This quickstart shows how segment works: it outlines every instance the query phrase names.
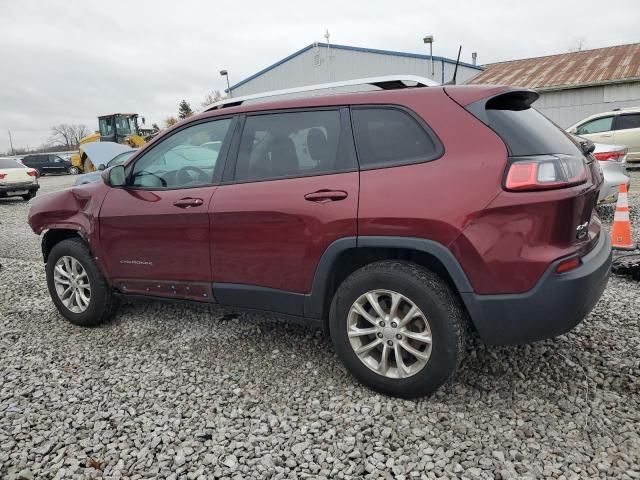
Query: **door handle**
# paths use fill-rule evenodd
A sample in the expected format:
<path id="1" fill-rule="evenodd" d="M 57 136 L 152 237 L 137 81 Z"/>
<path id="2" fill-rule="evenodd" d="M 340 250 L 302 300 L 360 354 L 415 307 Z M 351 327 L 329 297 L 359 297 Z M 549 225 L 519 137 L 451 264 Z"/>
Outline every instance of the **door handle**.
<path id="1" fill-rule="evenodd" d="M 183 198 L 178 200 L 173 203 L 174 206 L 185 209 L 187 208 L 200 206 L 203 205 L 203 200 L 198 198 L 192 198 L 186 197 L 188 198 Z"/>
<path id="2" fill-rule="evenodd" d="M 347 198 L 348 194 L 346 191 L 338 190 L 333 190 L 323 189 L 315 192 L 309 193 L 304 196 L 307 201 L 311 201 L 320 203 L 324 203 L 332 201 L 338 201 Z"/>
<path id="3" fill-rule="evenodd" d="M 612 134 L 602 134 L 603 139 L 604 138 L 608 138 L 612 137 Z"/>

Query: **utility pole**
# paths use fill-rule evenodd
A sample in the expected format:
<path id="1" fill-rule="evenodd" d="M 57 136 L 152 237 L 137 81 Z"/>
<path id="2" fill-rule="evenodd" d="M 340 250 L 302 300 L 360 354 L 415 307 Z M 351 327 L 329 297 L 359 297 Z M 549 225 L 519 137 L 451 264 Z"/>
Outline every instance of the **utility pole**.
<path id="1" fill-rule="evenodd" d="M 12 138 L 10 130 L 8 130 L 9 140 L 10 140 L 10 144 L 12 155 L 15 155 L 15 151 L 13 147 Z"/>

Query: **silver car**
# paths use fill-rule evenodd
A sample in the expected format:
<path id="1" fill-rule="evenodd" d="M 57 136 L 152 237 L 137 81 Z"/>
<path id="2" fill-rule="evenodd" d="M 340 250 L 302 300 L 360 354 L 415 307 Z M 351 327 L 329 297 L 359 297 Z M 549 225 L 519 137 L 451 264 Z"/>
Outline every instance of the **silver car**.
<path id="1" fill-rule="evenodd" d="M 598 204 L 611 203 L 616 203 L 618 196 L 618 192 L 620 184 L 625 184 L 629 189 L 630 183 L 630 178 L 627 174 L 626 167 L 628 148 L 624 146 L 595 143 L 595 149 L 592 154 L 598 161 L 604 176 L 604 182 L 601 188 L 598 200 Z"/>

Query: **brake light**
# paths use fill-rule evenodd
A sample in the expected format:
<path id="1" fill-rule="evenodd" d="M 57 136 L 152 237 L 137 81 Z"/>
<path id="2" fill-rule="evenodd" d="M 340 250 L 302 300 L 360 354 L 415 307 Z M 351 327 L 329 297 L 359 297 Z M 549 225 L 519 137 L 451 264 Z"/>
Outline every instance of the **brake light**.
<path id="1" fill-rule="evenodd" d="M 504 184 L 505 190 L 516 191 L 544 190 L 564 188 L 583 183 L 587 180 L 587 170 L 583 159 L 579 157 L 559 155 L 543 155 L 527 157 L 512 157 L 508 166 Z"/>
<path id="2" fill-rule="evenodd" d="M 579 257 L 574 257 L 567 260 L 565 260 L 558 264 L 556 269 L 556 273 L 564 273 L 572 270 L 579 267 L 581 265 L 581 261 Z"/>
<path id="3" fill-rule="evenodd" d="M 592 154 L 597 160 L 602 161 L 612 161 L 621 162 L 627 154 L 627 149 L 620 151 L 600 152 Z"/>
<path id="4" fill-rule="evenodd" d="M 2 179 L 6 177 L 7 175 L 8 174 L 0 173 L 0 179 Z"/>
<path id="5" fill-rule="evenodd" d="M 27 171 L 27 173 L 29 176 L 36 177 L 38 176 L 38 174 L 36 170 L 31 169 Z"/>

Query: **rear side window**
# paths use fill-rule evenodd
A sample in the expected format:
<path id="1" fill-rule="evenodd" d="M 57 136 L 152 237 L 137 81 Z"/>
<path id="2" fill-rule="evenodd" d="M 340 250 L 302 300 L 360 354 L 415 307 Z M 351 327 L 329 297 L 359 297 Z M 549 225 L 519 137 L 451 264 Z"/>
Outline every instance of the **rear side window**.
<path id="1" fill-rule="evenodd" d="M 414 163 L 431 160 L 440 156 L 443 150 L 435 135 L 426 132 L 424 128 L 407 112 L 394 108 L 353 108 L 352 113 L 352 121 L 361 169 L 386 167 Z"/>
<path id="2" fill-rule="evenodd" d="M 640 114 L 628 114 L 626 115 L 620 115 L 617 117 L 615 130 L 622 130 L 636 128 L 640 128 Z"/>
<path id="3" fill-rule="evenodd" d="M 237 181 L 254 181 L 281 178 L 323 174 L 354 169 L 355 162 L 347 146 L 348 139 L 343 138 L 339 110 L 320 110 L 314 111 L 266 114 L 248 116 L 245 122 L 240 142 L 234 178 Z"/>
<path id="4" fill-rule="evenodd" d="M 31 157 L 27 157 L 23 158 L 23 163 L 37 164 L 41 163 L 41 160 L 39 156 L 29 156 Z"/>
<path id="5" fill-rule="evenodd" d="M 466 108 L 472 113 L 483 121 L 498 134 L 507 146 L 511 156 L 522 156 L 551 154 L 582 155 L 580 148 L 564 131 L 539 112 L 529 105 L 539 97 L 536 93 L 525 91 L 517 91 L 503 94 L 488 100 L 475 103 Z"/>
<path id="6" fill-rule="evenodd" d="M 25 168 L 20 164 L 16 161 L 8 159 L 0 159 L 0 169 L 21 168 Z"/>
<path id="7" fill-rule="evenodd" d="M 613 130 L 612 124 L 613 122 L 613 117 L 609 116 L 610 117 L 603 117 L 592 120 L 585 123 L 576 128 L 576 133 L 579 135 L 592 134 L 604 132 Z"/>

